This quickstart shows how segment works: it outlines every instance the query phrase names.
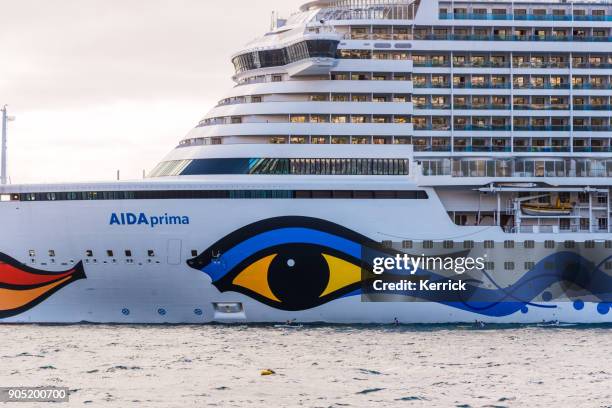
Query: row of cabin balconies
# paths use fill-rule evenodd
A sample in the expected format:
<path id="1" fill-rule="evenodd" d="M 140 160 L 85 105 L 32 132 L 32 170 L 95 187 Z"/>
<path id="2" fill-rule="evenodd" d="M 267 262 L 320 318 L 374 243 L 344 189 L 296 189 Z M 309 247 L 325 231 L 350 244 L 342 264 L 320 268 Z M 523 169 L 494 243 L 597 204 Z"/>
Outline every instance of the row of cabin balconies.
<path id="1" fill-rule="evenodd" d="M 521 138 L 469 137 L 435 137 L 413 136 L 408 143 L 413 144 L 415 152 L 448 152 L 452 151 L 460 153 L 572 153 L 612 153 L 611 139 L 588 139 L 584 138 L 574 139 L 571 144 L 569 139 L 545 137 Z"/>
<path id="2" fill-rule="evenodd" d="M 532 74 L 528 75 L 518 74 L 511 75 L 481 74 L 454 74 L 452 83 L 452 87 L 458 89 L 535 89 L 567 90 L 571 89 L 582 90 L 607 90 L 612 89 L 612 77 L 608 75 L 550 75 Z M 440 74 L 413 74 L 413 88 L 451 88 L 450 75 Z"/>
<path id="3" fill-rule="evenodd" d="M 569 110 L 587 111 L 591 110 L 600 111 L 612 110 L 611 96 L 573 96 L 573 108 L 569 102 L 569 96 L 527 95 L 514 96 L 512 105 L 510 102 L 510 95 L 456 95 L 452 98 L 453 104 L 450 104 L 451 99 L 450 95 L 392 94 L 364 93 L 315 93 L 313 94 L 266 95 L 232 98 L 221 101 L 218 107 L 222 106 L 255 103 L 289 103 L 312 102 L 345 102 L 406 103 L 413 102 L 415 109 L 466 110 Z"/>
<path id="4" fill-rule="evenodd" d="M 399 26 L 390 27 L 380 26 L 352 26 L 346 32 L 343 26 L 337 28 L 338 32 L 343 33 L 344 39 L 351 40 L 401 41 L 424 40 L 491 41 L 595 41 L 599 42 L 612 35 L 612 31 L 607 27 L 562 27 L 558 26 L 550 27 L 527 26 L 523 25 L 514 27 L 501 26 L 436 26 L 417 26 L 413 27 Z"/>
<path id="5" fill-rule="evenodd" d="M 604 153 L 612 153 L 612 138 L 590 138 L 586 137 L 564 138 L 547 136 L 521 137 L 468 136 L 411 136 L 353 135 L 284 135 L 280 134 L 273 136 L 244 136 L 238 139 L 232 136 L 218 137 L 197 137 L 183 140 L 178 147 L 185 147 L 201 145 L 236 144 L 252 143 L 257 144 L 389 144 L 412 144 L 416 152 L 442 152 L 473 153 Z"/>
<path id="6" fill-rule="evenodd" d="M 612 68 L 612 54 L 603 53 L 579 54 L 567 54 L 515 53 L 511 54 L 485 53 L 453 53 L 452 58 L 450 53 L 415 53 L 410 56 L 414 67 L 450 67 L 452 62 L 453 68 L 516 68 L 539 69 L 545 68 L 556 69 L 569 69 L 571 61 L 571 67 L 577 69 L 597 69 Z"/>
<path id="7" fill-rule="evenodd" d="M 439 19 L 444 20 L 481 20 L 502 21 L 506 20 L 525 21 L 562 21 L 593 22 L 612 21 L 612 8 L 607 4 L 595 4 L 596 9 L 584 3 L 582 8 L 575 5 L 562 7 L 556 5 L 553 7 L 547 7 L 547 5 L 540 4 L 533 7 L 526 7 L 522 5 L 518 5 L 506 7 L 498 5 L 488 8 L 477 5 L 470 7 L 452 7 L 452 3 L 439 8 Z"/>
<path id="8" fill-rule="evenodd" d="M 612 177 L 612 160 L 590 159 L 533 159 L 527 158 L 505 159 L 445 158 L 441 159 L 420 159 L 421 174 L 425 176 L 481 177 L 493 177 L 497 178 L 518 177 Z M 588 197 L 577 197 L 573 201 L 587 206 L 589 202 Z M 607 208 L 608 203 L 606 199 L 592 200 L 600 207 Z M 562 202 L 568 202 L 567 198 Z"/>
<path id="9" fill-rule="evenodd" d="M 301 114 L 297 113 L 286 115 L 254 115 L 218 117 L 207 118 L 199 123 L 198 127 L 225 125 L 276 124 L 376 124 L 412 124 L 415 131 L 451 131 L 527 131 L 578 132 L 612 132 L 612 118 L 608 116 L 574 116 L 572 121 L 571 117 L 557 116 L 471 116 L 421 116 L 406 114 Z"/>
<path id="10" fill-rule="evenodd" d="M 432 130 L 445 131 L 453 130 L 458 131 L 536 131 L 567 132 L 571 131 L 578 132 L 612 132 L 612 122 L 610 117 L 573 117 L 573 123 L 569 117 L 536 117 L 524 116 L 511 118 L 502 116 L 456 116 L 452 118 L 448 116 L 412 116 L 412 123 L 415 131 L 428 131 Z"/>
<path id="11" fill-rule="evenodd" d="M 528 95 L 514 96 L 512 105 L 510 103 L 511 97 L 507 95 L 456 95 L 451 99 L 450 95 L 413 94 L 412 99 L 415 110 L 432 109 L 446 110 L 450 109 L 459 110 L 508 110 L 513 109 L 518 111 L 565 110 L 587 111 L 591 110 L 600 111 L 612 111 L 611 96 L 593 96 L 589 97 L 577 96 L 573 97 L 573 106 L 570 106 L 570 96 L 556 96 Z"/>

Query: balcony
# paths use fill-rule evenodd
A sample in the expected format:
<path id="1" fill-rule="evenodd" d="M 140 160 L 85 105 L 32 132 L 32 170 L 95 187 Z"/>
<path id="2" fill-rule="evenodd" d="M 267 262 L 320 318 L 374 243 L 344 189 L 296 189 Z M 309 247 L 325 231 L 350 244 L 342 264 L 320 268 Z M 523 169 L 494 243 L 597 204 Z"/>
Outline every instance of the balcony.
<path id="1" fill-rule="evenodd" d="M 587 111 L 591 110 L 596 111 L 612 111 L 612 105 L 606 104 L 574 104 L 573 109 L 579 111 Z"/>
<path id="2" fill-rule="evenodd" d="M 597 84 L 584 83 L 580 84 L 573 84 L 573 89 L 594 90 L 603 90 L 612 89 L 612 84 Z"/>
<path id="3" fill-rule="evenodd" d="M 560 84 L 540 83 L 525 83 L 523 84 L 519 83 L 515 83 L 514 85 L 514 89 L 570 89 L 570 85 L 564 83 Z"/>
<path id="4" fill-rule="evenodd" d="M 566 131 L 570 131 L 571 127 L 568 125 L 514 125 L 514 131 L 550 131 L 557 132 Z"/>
<path id="5" fill-rule="evenodd" d="M 476 124 L 468 125 L 454 124 L 454 131 L 510 131 L 511 127 L 507 125 L 478 125 Z"/>
<path id="6" fill-rule="evenodd" d="M 454 83 L 452 87 L 459 89 L 510 89 L 510 83 L 500 83 L 482 82 L 480 83 Z"/>
<path id="7" fill-rule="evenodd" d="M 454 109 L 459 110 L 510 110 L 510 104 L 454 104 Z"/>
<path id="8" fill-rule="evenodd" d="M 510 68 L 510 62 L 481 61 L 459 61 L 455 60 L 453 63 L 453 68 Z"/>
<path id="9" fill-rule="evenodd" d="M 514 152 L 521 153 L 559 153 L 570 152 L 569 146 L 514 146 Z"/>
<path id="10" fill-rule="evenodd" d="M 553 104 L 555 105 L 547 104 L 514 104 L 514 110 L 534 110 L 538 111 L 549 110 L 568 110 L 570 109 L 569 105 L 565 104 Z"/>
<path id="11" fill-rule="evenodd" d="M 437 110 L 444 110 L 451 109 L 451 106 L 448 104 L 432 104 L 428 103 L 424 104 L 419 104 L 415 103 L 414 106 L 415 109 L 428 110 L 432 110 L 430 109 Z"/>
<path id="12" fill-rule="evenodd" d="M 511 146 L 482 146 L 476 145 L 478 146 L 470 145 L 457 145 L 453 148 L 455 152 L 511 152 Z"/>
<path id="13" fill-rule="evenodd" d="M 612 131 L 612 126 L 606 125 L 577 126 L 575 125 L 573 130 L 576 132 L 608 132 Z"/>

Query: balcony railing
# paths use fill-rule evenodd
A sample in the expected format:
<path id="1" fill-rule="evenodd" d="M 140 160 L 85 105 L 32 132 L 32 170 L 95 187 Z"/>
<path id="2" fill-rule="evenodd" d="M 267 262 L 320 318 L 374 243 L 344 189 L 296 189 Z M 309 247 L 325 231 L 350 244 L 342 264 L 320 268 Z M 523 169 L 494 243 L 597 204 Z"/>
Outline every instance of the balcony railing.
<path id="1" fill-rule="evenodd" d="M 597 16 L 591 15 L 563 15 L 547 14 L 543 15 L 533 14 L 498 14 L 462 13 L 439 13 L 439 18 L 443 20 L 450 20 L 454 19 L 459 20 L 507 20 L 530 21 L 612 21 L 612 15 Z"/>
<path id="2" fill-rule="evenodd" d="M 454 130 L 459 131 L 510 131 L 511 127 L 507 125 L 480 125 L 474 124 L 470 125 L 454 124 Z"/>
<path id="3" fill-rule="evenodd" d="M 585 111 L 591 110 L 596 111 L 608 111 L 612 110 L 612 105 L 606 104 L 581 104 L 583 105 L 578 104 L 574 104 L 573 107 L 574 110 Z"/>
<path id="4" fill-rule="evenodd" d="M 603 160 L 593 159 L 575 160 L 571 159 L 561 160 L 505 159 L 480 159 L 462 158 L 446 159 L 420 159 L 423 176 L 432 176 L 473 177 L 515 177 L 519 178 L 532 177 L 612 177 L 612 160 Z M 455 151 L 468 151 L 455 146 Z"/>
<path id="5" fill-rule="evenodd" d="M 462 89 L 510 89 L 510 83 L 499 83 L 484 82 L 480 83 L 456 83 L 452 86 L 455 88 Z"/>
<path id="6" fill-rule="evenodd" d="M 459 110 L 510 110 L 510 104 L 460 104 L 454 103 L 454 109 Z"/>
<path id="7" fill-rule="evenodd" d="M 567 104 L 553 104 L 555 105 L 547 104 L 514 104 L 514 110 L 569 110 L 571 107 Z"/>
<path id="8" fill-rule="evenodd" d="M 570 125 L 514 125 L 514 131 L 551 131 L 555 132 L 566 131 L 570 131 L 571 129 Z"/>
<path id="9" fill-rule="evenodd" d="M 609 42 L 612 36 L 597 36 L 575 35 L 556 35 L 552 34 L 542 35 L 514 35 L 516 34 L 500 35 L 489 34 L 485 35 L 465 34 L 457 34 L 450 33 L 446 34 L 436 34 L 414 35 L 414 41 L 532 41 L 555 42 Z M 360 35 L 358 36 L 352 35 L 351 39 L 359 40 L 374 39 L 372 35 Z"/>
<path id="10" fill-rule="evenodd" d="M 588 125 L 578 126 L 574 125 L 574 131 L 579 132 L 607 132 L 612 131 L 612 126 L 606 125 Z"/>

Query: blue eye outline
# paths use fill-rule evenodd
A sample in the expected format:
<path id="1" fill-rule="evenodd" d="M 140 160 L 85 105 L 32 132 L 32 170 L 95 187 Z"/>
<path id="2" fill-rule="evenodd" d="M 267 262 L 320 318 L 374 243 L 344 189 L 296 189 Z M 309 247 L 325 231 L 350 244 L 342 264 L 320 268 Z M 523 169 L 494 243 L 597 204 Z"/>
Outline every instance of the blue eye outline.
<path id="1" fill-rule="evenodd" d="M 283 310 L 306 310 L 327 303 L 341 297 L 361 294 L 361 282 L 356 282 L 324 296 L 311 296 L 306 299 L 285 299 L 281 302 L 275 302 L 255 292 L 232 284 L 233 279 L 242 272 L 244 268 L 271 253 L 280 252 L 289 248 L 311 250 L 318 249 L 319 254 L 328 254 L 360 268 L 363 244 L 376 245 L 375 241 L 337 224 L 317 218 L 295 216 L 266 219 L 246 226 L 235 231 L 212 245 L 200 255 L 187 261 L 190 267 L 203 272 L 211 278 L 213 285 L 222 292 L 232 291 L 244 294 L 272 307 Z M 313 272 L 313 278 L 317 278 L 316 274 L 323 273 L 318 270 Z"/>

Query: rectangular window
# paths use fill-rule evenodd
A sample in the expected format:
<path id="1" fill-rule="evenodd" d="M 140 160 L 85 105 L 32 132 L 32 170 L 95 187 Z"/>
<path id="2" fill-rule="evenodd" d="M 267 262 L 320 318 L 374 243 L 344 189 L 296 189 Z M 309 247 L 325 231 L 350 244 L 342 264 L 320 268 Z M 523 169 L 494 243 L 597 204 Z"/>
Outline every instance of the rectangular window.
<path id="1" fill-rule="evenodd" d="M 514 248 L 515 244 L 514 241 L 509 240 L 505 240 L 507 241 L 504 241 L 504 248 L 509 249 L 510 249 Z"/>
<path id="2" fill-rule="evenodd" d="M 413 241 L 409 240 L 404 240 L 402 243 L 402 248 L 406 249 L 410 249 L 413 248 Z"/>
<path id="3" fill-rule="evenodd" d="M 546 240 L 545 243 L 545 248 L 548 249 L 554 249 L 555 247 L 555 241 L 551 240 Z"/>
<path id="4" fill-rule="evenodd" d="M 491 249 L 495 247 L 494 241 L 490 240 L 486 240 L 488 241 L 484 241 L 484 248 L 489 249 Z"/>
<path id="5" fill-rule="evenodd" d="M 111 250 L 107 250 L 106 252 L 108 257 L 113 257 L 113 251 Z"/>
<path id="6" fill-rule="evenodd" d="M 48 256 L 51 257 L 55 257 L 56 255 L 55 250 L 49 250 L 48 252 Z"/>
<path id="7" fill-rule="evenodd" d="M 532 240 L 528 240 L 524 241 L 524 248 L 529 249 L 533 249 L 535 246 L 535 242 Z"/>
<path id="8" fill-rule="evenodd" d="M 125 250 L 125 256 L 129 258 L 132 257 L 132 251 L 130 250 Z"/>
<path id="9" fill-rule="evenodd" d="M 535 267 L 535 263 L 530 261 L 528 261 L 524 263 L 524 269 L 528 271 L 534 268 Z"/>

